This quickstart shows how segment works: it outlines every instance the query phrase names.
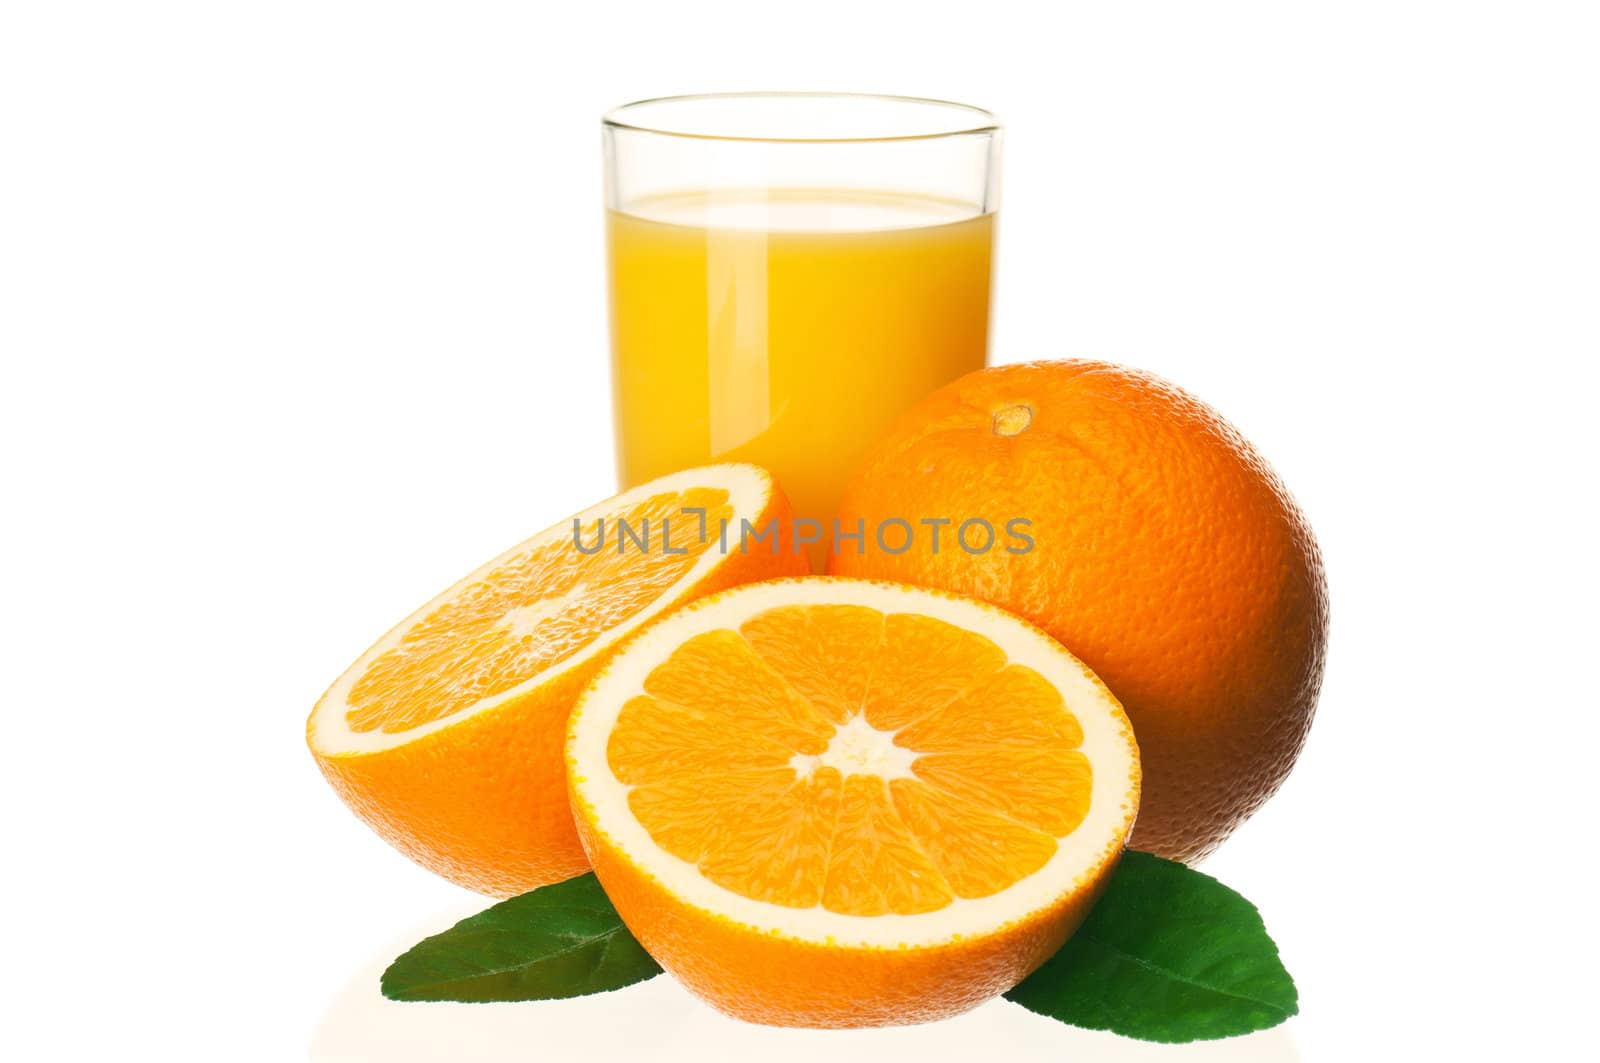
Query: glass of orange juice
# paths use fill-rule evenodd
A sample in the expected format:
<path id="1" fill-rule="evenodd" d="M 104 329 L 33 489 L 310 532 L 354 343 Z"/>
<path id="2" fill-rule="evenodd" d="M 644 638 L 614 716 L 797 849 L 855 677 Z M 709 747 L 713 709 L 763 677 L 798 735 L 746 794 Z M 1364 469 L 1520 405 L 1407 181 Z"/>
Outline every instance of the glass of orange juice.
<path id="1" fill-rule="evenodd" d="M 762 93 L 663 98 L 621 106 L 604 117 L 613 389 L 619 478 L 625 488 L 674 470 L 720 460 L 751 461 L 771 470 L 801 517 L 818 523 L 812 562 L 824 559 L 840 492 L 866 447 L 892 418 L 935 388 L 986 363 L 1000 135 L 994 116 L 978 108 L 934 100 L 848 94 Z"/>

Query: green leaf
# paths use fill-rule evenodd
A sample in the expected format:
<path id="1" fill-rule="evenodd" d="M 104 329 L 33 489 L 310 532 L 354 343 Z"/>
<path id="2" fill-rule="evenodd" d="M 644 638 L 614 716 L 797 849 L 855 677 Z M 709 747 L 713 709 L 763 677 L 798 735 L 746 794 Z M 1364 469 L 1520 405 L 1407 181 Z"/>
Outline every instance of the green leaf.
<path id="1" fill-rule="evenodd" d="M 1234 1036 L 1277 1025 L 1298 1011 L 1297 992 L 1255 907 L 1242 896 L 1207 875 L 1146 853 L 1127 851 L 1104 894 L 1076 934 L 1034 974 L 1006 994 L 1007 998 L 1033 1011 L 1070 1024 L 1150 1041 L 1181 1042 Z"/>
<path id="2" fill-rule="evenodd" d="M 617 989 L 655 976 L 661 969 L 625 928 L 592 872 L 497 904 L 441 933 L 423 940 L 393 962 L 381 977 L 382 994 L 392 1000 L 485 1002 L 567 998 Z"/>

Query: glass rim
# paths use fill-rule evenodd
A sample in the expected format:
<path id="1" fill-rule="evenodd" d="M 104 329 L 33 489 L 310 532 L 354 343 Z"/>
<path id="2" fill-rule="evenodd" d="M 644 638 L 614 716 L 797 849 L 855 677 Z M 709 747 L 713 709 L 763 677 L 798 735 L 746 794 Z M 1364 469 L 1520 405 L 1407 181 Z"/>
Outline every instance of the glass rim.
<path id="1" fill-rule="evenodd" d="M 788 91 L 761 91 L 670 95 L 632 101 L 607 110 L 601 117 L 602 128 L 700 141 L 782 144 L 842 144 L 934 140 L 955 137 L 998 133 L 1002 129 L 997 116 L 985 109 L 968 104 L 936 98 L 873 93 Z M 972 117 L 976 123 L 969 125 L 952 122 L 951 127 L 930 132 L 874 135 L 811 136 L 765 136 L 696 132 L 630 121 L 626 116 L 631 110 L 659 104 L 690 104 L 715 101 L 774 99 L 860 100 L 943 108 L 961 112 Z"/>

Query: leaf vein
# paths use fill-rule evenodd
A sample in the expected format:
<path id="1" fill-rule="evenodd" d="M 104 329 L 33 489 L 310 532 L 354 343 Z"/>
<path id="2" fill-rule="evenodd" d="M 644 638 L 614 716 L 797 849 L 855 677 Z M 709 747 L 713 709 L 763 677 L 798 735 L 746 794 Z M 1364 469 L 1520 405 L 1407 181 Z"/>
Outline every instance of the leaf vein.
<path id="1" fill-rule="evenodd" d="M 626 929 L 619 925 L 595 935 L 572 939 L 575 943 L 567 947 L 543 954 L 533 959 L 500 966 L 484 968 L 473 973 L 421 983 L 411 983 L 397 990 L 401 992 L 410 992 L 438 988 L 444 988 L 465 981 L 513 973 L 572 954 L 593 943 L 601 943 L 602 950 L 609 947 L 609 940 Z"/>
<path id="2" fill-rule="evenodd" d="M 1241 1000 L 1260 1005 L 1288 1017 L 1296 1013 L 1296 1009 L 1244 993 L 1213 985 L 1152 962 L 1089 932 L 1079 931 L 1083 937 L 1103 946 L 1120 958 L 1140 968 L 1177 982 L 1231 999 Z"/>

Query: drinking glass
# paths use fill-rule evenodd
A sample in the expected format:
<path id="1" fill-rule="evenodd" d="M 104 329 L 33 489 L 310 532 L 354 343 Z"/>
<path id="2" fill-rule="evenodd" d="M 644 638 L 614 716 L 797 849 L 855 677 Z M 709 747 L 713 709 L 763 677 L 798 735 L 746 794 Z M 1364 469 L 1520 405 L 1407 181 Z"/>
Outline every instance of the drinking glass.
<path id="1" fill-rule="evenodd" d="M 624 488 L 682 468 L 723 460 L 753 461 L 772 471 L 800 518 L 815 520 L 823 530 L 812 557 L 820 565 L 842 488 L 869 444 L 894 417 L 938 386 L 986 364 L 1000 136 L 995 117 L 975 107 L 935 100 L 850 94 L 762 93 L 668 97 L 621 106 L 603 118 L 613 390 L 619 480 Z"/>

